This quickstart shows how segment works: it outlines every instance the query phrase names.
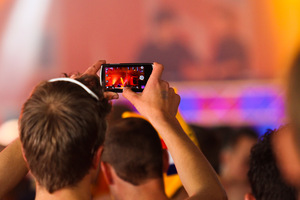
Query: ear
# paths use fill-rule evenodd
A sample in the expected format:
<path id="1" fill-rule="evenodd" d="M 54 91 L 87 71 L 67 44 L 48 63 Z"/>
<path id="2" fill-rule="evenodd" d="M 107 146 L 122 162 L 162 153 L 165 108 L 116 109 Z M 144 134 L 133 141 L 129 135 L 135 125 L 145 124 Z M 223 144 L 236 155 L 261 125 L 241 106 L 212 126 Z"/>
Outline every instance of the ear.
<path id="1" fill-rule="evenodd" d="M 169 166 L 169 155 L 167 151 L 168 150 L 163 149 L 163 172 L 166 173 L 167 173 Z"/>
<path id="2" fill-rule="evenodd" d="M 27 163 L 27 158 L 26 158 L 24 150 L 22 145 L 20 139 L 17 139 L 13 142 L 12 141 L 12 145 L 14 143 L 18 143 L 16 144 L 19 145 L 20 148 L 22 153 L 22 156 L 25 162 Z"/>
<path id="3" fill-rule="evenodd" d="M 250 193 L 246 193 L 244 197 L 244 200 L 256 200 L 256 198 Z"/>
<path id="4" fill-rule="evenodd" d="M 96 169 L 98 168 L 101 157 L 103 150 L 103 146 L 100 146 L 95 153 L 93 160 L 92 166 L 95 170 Z"/>
<path id="5" fill-rule="evenodd" d="M 22 152 L 22 156 L 25 162 L 27 168 L 30 173 L 31 171 L 28 164 L 27 159 L 25 155 L 25 153 L 23 147 L 22 146 L 20 147 Z M 20 140 L 18 138 L 19 141 L 18 141 L 21 146 Z"/>
<path id="6" fill-rule="evenodd" d="M 101 161 L 101 169 L 104 177 L 106 181 L 109 185 L 112 185 L 114 183 L 111 170 L 113 170 L 110 168 L 112 168 L 108 163 Z"/>

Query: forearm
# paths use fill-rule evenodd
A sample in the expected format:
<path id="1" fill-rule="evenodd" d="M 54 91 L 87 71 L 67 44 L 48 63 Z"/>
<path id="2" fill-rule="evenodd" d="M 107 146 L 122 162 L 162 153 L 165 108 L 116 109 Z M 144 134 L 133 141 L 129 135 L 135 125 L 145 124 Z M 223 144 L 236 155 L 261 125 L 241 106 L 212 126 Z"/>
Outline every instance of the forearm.
<path id="1" fill-rule="evenodd" d="M 222 186 L 219 181 L 215 172 L 206 159 L 198 147 L 197 148 L 184 132 L 175 117 L 174 117 L 164 115 L 160 117 L 155 116 L 155 119 L 149 119 L 150 121 L 162 137 L 168 148 L 171 154 L 181 180 L 183 184 L 190 197 L 194 196 L 198 198 L 209 199 L 226 199 L 226 195 Z"/>
<path id="2" fill-rule="evenodd" d="M 168 82 L 164 81 L 160 79 L 163 70 L 163 66 L 157 63 L 154 63 L 152 73 L 142 94 L 137 94 L 125 87 L 123 91 L 123 96 L 129 100 L 141 114 L 147 118 L 154 127 L 161 135 L 171 154 L 182 182 L 190 197 L 209 199 L 226 199 L 226 195 L 218 179 L 216 174 L 206 159 L 201 152 L 188 137 L 182 129 L 179 123 L 175 117 L 180 101 L 180 96 L 175 93 L 174 89 L 169 86 Z"/>
<path id="3" fill-rule="evenodd" d="M 15 140 L 3 150 L 0 154 L 0 198 L 16 186 L 27 173 L 28 171 L 26 163 L 23 158 L 21 147 L 21 143 L 19 139 L 19 138 Z"/>

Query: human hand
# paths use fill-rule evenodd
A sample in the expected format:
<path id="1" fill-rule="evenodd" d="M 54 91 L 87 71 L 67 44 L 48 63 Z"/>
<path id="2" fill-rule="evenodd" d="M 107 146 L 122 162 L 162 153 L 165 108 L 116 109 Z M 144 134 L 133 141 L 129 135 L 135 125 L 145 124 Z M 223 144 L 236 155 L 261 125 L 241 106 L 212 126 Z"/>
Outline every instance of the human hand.
<path id="1" fill-rule="evenodd" d="M 158 117 L 166 115 L 173 117 L 176 115 L 180 101 L 180 95 L 176 94 L 173 88 L 169 87 L 169 83 L 160 79 L 163 71 L 163 65 L 154 62 L 153 70 L 145 87 L 142 93 L 137 93 L 133 92 L 130 88 L 124 88 L 123 92 L 123 96 L 131 102 L 140 113 L 149 119 Z"/>
<path id="2" fill-rule="evenodd" d="M 96 63 L 88 68 L 87 69 L 83 74 L 79 75 L 75 75 L 75 74 L 70 77 L 74 79 L 87 74 L 91 75 L 95 75 L 98 76 L 97 74 L 101 67 L 101 65 L 106 63 L 106 61 L 104 60 L 98 60 Z M 118 93 L 112 92 L 104 92 L 104 97 L 109 100 L 116 99 L 120 98 L 119 97 Z"/>

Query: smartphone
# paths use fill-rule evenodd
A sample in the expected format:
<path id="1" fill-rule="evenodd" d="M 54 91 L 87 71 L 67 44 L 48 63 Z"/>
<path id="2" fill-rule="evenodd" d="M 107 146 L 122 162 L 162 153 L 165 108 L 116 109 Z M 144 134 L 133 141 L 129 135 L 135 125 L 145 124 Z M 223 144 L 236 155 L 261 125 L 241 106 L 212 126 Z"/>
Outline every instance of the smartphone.
<path id="1" fill-rule="evenodd" d="M 153 63 L 121 63 L 117 64 L 104 64 L 101 66 L 100 73 L 100 82 L 105 91 L 109 91 L 121 93 L 122 92 L 124 87 L 129 87 L 135 92 L 142 92 L 152 72 L 153 67 Z"/>

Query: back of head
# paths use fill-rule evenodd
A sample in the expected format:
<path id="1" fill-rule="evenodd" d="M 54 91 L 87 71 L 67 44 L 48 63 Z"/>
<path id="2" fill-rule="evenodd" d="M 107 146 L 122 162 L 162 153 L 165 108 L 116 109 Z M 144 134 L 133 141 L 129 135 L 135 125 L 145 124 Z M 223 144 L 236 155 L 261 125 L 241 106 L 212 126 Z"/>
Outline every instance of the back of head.
<path id="1" fill-rule="evenodd" d="M 296 193 L 295 189 L 285 184 L 283 180 L 277 167 L 276 162 L 271 146 L 271 137 L 279 131 L 268 130 L 251 150 L 250 163 L 250 168 L 248 174 L 249 179 L 254 197 L 258 200 L 276 200 L 287 199 L 291 200 L 296 199 Z"/>
<path id="2" fill-rule="evenodd" d="M 93 157 L 95 152 L 104 140 L 106 128 L 106 123 L 105 118 L 110 109 L 110 105 L 103 95 L 100 91 L 99 81 L 96 76 L 87 75 L 77 80 L 83 83 L 93 91 L 99 97 L 99 101 L 80 86 L 71 82 L 64 81 L 48 82 L 43 82 L 38 85 L 23 106 L 22 113 L 20 119 L 20 138 L 23 146 L 23 150 L 29 167 L 37 182 L 51 193 L 62 188 L 75 186 L 88 172 L 91 167 Z"/>
<path id="3" fill-rule="evenodd" d="M 120 120 L 120 122 L 111 127 L 106 134 L 106 139 L 104 145 L 104 150 L 102 156 L 102 161 L 109 163 L 113 167 L 120 178 L 134 185 L 139 185 L 145 182 L 149 179 L 156 178 L 162 178 L 163 167 L 162 148 L 159 137 L 156 131 L 148 121 L 138 118 L 126 118 Z"/>
<path id="4" fill-rule="evenodd" d="M 249 169 L 249 159 L 250 151 L 253 146 L 257 141 L 258 135 L 252 128 L 244 127 L 242 128 L 231 128 L 231 131 L 227 131 L 224 137 L 222 148 L 220 154 L 220 174 L 223 183 L 227 189 L 232 188 L 236 189 L 238 185 L 239 186 L 243 186 L 245 191 L 248 187 L 248 182 L 247 173 Z M 240 193 L 243 194 L 244 192 Z"/>
<path id="5" fill-rule="evenodd" d="M 131 106 L 124 104 L 113 104 L 111 111 L 108 116 L 108 124 L 112 124 L 112 126 L 121 119 L 122 119 L 122 117 L 123 113 L 128 112 L 133 112 L 134 110 Z"/>

